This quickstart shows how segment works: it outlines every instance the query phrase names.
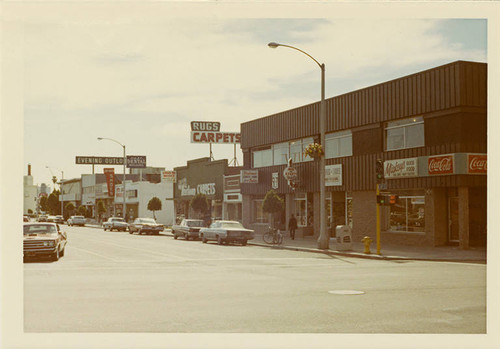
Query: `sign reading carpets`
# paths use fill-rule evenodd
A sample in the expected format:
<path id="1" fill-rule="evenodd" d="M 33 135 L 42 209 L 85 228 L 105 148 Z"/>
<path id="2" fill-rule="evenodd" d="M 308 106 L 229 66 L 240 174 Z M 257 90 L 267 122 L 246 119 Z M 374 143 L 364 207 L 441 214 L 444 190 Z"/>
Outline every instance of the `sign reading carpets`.
<path id="1" fill-rule="evenodd" d="M 405 158 L 407 159 L 388 160 L 384 162 L 384 178 L 397 178 L 418 177 L 418 158 Z"/>
<path id="2" fill-rule="evenodd" d="M 240 173 L 240 181 L 241 183 L 250 184 L 257 184 L 258 182 L 258 170 L 241 170 Z"/>
<path id="3" fill-rule="evenodd" d="M 342 164 L 336 164 L 334 165 L 329 165 L 325 166 L 325 186 L 341 186 L 342 184 Z"/>
<path id="4" fill-rule="evenodd" d="M 220 132 L 220 122 L 206 121 L 191 121 L 191 143 L 205 143 L 228 144 L 235 144 L 240 143 L 241 134 L 236 132 Z"/>
<path id="5" fill-rule="evenodd" d="M 115 191 L 114 172 L 114 168 L 104 168 L 104 173 L 106 177 L 107 186 L 108 190 L 108 195 L 112 197 L 116 196 L 115 195 Z"/>

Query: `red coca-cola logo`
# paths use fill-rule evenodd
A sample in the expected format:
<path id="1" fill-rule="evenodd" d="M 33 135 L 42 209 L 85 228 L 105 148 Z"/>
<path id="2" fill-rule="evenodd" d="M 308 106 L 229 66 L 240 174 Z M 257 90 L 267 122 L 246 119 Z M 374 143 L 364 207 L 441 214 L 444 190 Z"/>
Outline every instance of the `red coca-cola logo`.
<path id="1" fill-rule="evenodd" d="M 477 174 L 486 174 L 487 172 L 487 156 L 485 155 L 473 155 L 469 154 L 468 157 L 468 173 Z"/>
<path id="2" fill-rule="evenodd" d="M 432 175 L 437 174 L 454 174 L 454 159 L 452 155 L 447 156 L 429 157 L 428 162 L 428 173 Z"/>

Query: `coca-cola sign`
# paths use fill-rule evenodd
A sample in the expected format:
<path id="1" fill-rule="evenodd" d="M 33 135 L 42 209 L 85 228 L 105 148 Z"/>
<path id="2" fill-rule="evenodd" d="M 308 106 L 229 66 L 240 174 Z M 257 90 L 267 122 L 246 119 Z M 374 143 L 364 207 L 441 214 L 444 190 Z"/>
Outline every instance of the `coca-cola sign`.
<path id="1" fill-rule="evenodd" d="M 470 174 L 486 174 L 487 172 L 487 155 L 485 154 L 468 154 L 467 159 L 467 172 Z"/>
<path id="2" fill-rule="evenodd" d="M 428 175 L 437 175 L 454 174 L 454 155 L 445 155 L 441 156 L 432 156 L 428 158 Z"/>
<path id="3" fill-rule="evenodd" d="M 384 177 L 387 178 L 415 177 L 418 176 L 418 158 L 405 158 L 407 159 L 388 160 L 384 162 Z"/>

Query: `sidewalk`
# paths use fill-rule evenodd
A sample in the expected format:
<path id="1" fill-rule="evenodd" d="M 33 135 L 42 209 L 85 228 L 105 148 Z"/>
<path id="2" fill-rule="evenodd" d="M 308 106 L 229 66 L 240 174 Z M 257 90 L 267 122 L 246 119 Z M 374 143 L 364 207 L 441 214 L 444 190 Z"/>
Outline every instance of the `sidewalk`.
<path id="1" fill-rule="evenodd" d="M 337 250 L 337 244 L 335 239 L 330 239 L 329 248 L 328 250 L 317 249 L 317 239 L 312 237 L 297 238 L 293 241 L 289 236 L 285 236 L 283 243 L 280 245 L 274 245 L 268 244 L 263 241 L 262 234 L 255 234 L 254 240 L 248 240 L 248 244 L 276 249 L 282 249 L 342 256 L 383 260 L 410 260 L 433 261 L 467 262 L 474 263 L 486 263 L 487 255 L 485 247 L 472 247 L 467 250 L 460 249 L 458 246 L 441 246 L 437 247 L 415 246 L 393 245 L 381 242 L 381 254 L 377 255 L 376 241 L 373 241 L 370 246 L 371 254 L 364 254 L 364 244 L 361 242 L 353 242 L 351 251 Z M 98 228 L 102 228 L 102 226 L 95 224 L 86 224 L 87 227 Z M 171 235 L 171 229 L 166 229 L 162 234 L 167 235 Z"/>
<path id="2" fill-rule="evenodd" d="M 337 244 L 335 239 L 330 239 L 329 248 L 328 250 L 317 249 L 317 238 L 309 237 L 297 238 L 293 241 L 287 235 L 281 245 L 270 245 L 264 242 L 261 234 L 256 234 L 254 239 L 247 242 L 253 245 L 264 246 L 277 249 L 284 249 L 300 251 L 361 258 L 366 258 L 384 260 L 412 260 L 435 261 L 469 262 L 480 263 L 486 263 L 487 255 L 485 247 L 472 247 L 467 250 L 460 249 L 458 246 L 441 246 L 437 247 L 415 246 L 393 245 L 381 243 L 380 255 L 377 255 L 377 250 L 376 241 L 373 241 L 370 246 L 370 254 L 364 254 L 364 244 L 361 242 L 353 242 L 351 251 L 337 250 Z"/>

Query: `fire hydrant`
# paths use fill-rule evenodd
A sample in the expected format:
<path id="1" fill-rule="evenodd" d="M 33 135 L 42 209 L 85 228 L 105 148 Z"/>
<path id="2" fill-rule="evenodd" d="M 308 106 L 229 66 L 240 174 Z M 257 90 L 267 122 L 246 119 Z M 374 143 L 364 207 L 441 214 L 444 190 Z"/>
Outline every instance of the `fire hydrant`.
<path id="1" fill-rule="evenodd" d="M 369 236 L 365 236 L 361 241 L 364 243 L 364 252 L 365 254 L 369 254 L 371 253 L 370 249 L 370 245 L 372 241 L 372 240 Z"/>

